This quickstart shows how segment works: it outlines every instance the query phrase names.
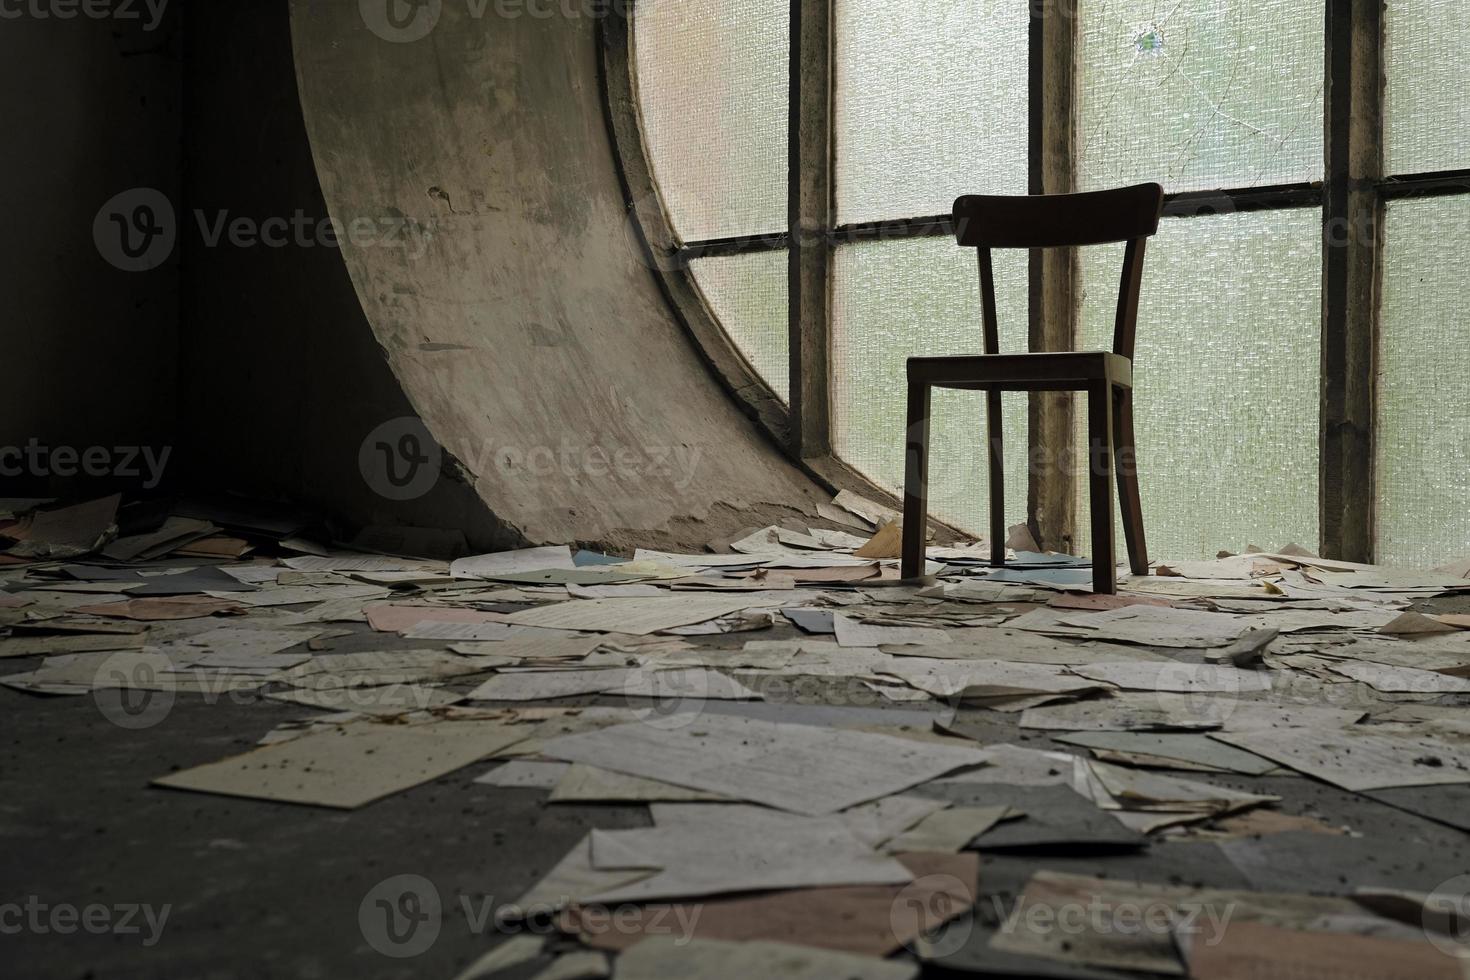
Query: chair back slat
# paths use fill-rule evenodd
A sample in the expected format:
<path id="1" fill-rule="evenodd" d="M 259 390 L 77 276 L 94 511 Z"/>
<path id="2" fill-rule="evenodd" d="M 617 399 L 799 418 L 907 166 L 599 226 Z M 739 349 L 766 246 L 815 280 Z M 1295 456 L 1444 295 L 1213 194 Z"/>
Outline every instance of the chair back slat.
<path id="1" fill-rule="evenodd" d="M 993 355 L 999 353 L 999 334 L 992 254 L 989 248 L 978 248 L 981 283 L 981 291 L 983 315 L 984 343 L 984 353 Z"/>
<path id="2" fill-rule="evenodd" d="M 1147 239 L 1141 237 L 1129 241 L 1125 254 L 1114 332 L 1114 352 L 1132 360 L 1135 350 L 1137 316 L 1139 307 Z"/>
<path id="3" fill-rule="evenodd" d="M 1112 190 L 1075 194 L 1016 196 L 962 196 L 955 203 L 953 215 L 957 238 L 962 246 L 992 248 L 1032 248 L 1082 246 L 1128 241 L 1155 235 L 1163 209 L 1164 195 L 1162 186 L 1152 183 Z"/>
<path id="4" fill-rule="evenodd" d="M 1112 190 L 1075 194 L 1018 196 L 965 195 L 956 201 L 953 216 L 956 238 L 961 246 L 976 248 L 979 254 L 985 354 L 1000 353 L 992 249 L 1071 247 L 1127 242 L 1114 333 L 1114 352 L 1132 360 L 1135 348 L 1137 320 L 1147 239 L 1157 233 L 1164 205 L 1164 190 L 1157 182 Z"/>

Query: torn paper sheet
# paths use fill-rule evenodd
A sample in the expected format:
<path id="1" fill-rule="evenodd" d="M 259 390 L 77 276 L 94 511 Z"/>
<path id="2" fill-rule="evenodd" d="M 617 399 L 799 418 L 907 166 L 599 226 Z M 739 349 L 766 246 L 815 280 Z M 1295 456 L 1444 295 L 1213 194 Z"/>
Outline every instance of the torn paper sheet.
<path id="1" fill-rule="evenodd" d="M 884 846 L 884 852 L 895 855 L 913 852 L 931 852 L 956 853 L 966 848 L 974 840 L 1006 817 L 1011 808 L 1006 804 L 986 807 L 952 807 L 935 812 L 910 829 L 888 841 Z"/>
<path id="2" fill-rule="evenodd" d="M 508 788 L 519 788 L 554 789 L 572 768 L 570 764 L 561 762 L 525 759 L 516 759 L 498 766 L 473 781 L 479 784 Z"/>
<path id="3" fill-rule="evenodd" d="M 246 754 L 160 777 L 154 784 L 170 788 L 345 809 L 353 809 L 455 771 L 527 737 L 529 728 L 496 721 L 438 721 L 411 725 L 356 722 L 254 750 Z"/>
<path id="4" fill-rule="evenodd" d="M 878 854 L 852 836 L 839 818 L 797 816 L 752 806 L 728 804 L 655 804 L 650 807 L 655 826 L 648 829 L 592 832 L 592 865 L 600 871 L 656 870 L 649 878 L 582 898 L 588 903 L 641 902 L 776 889 L 857 884 L 867 885 L 908 884 L 914 876 L 893 858 Z"/>
<path id="5" fill-rule="evenodd" d="M 549 757 L 652 778 L 804 814 L 833 813 L 870 800 L 894 794 L 925 781 L 986 760 L 982 749 L 939 746 L 879 735 L 706 714 L 664 717 L 661 724 L 624 725 L 585 735 L 574 735 L 547 741 L 542 750 Z"/>
<path id="6" fill-rule="evenodd" d="M 1470 747 L 1456 747 L 1438 740 L 1379 736 L 1360 730 L 1313 727 L 1213 733 L 1215 738 L 1351 792 L 1406 786 L 1422 786 L 1470 783 Z"/>
<path id="7" fill-rule="evenodd" d="M 896 658 L 881 671 L 935 697 L 973 699 L 1023 696 L 1037 694 L 1077 696 L 1102 689 L 1096 682 L 1069 674 L 1065 667 L 1043 664 L 1015 663 L 1004 661 L 944 661 L 916 658 Z"/>
<path id="8" fill-rule="evenodd" d="M 860 956 L 839 952 L 772 942 L 729 942 L 701 939 L 684 942 L 668 936 L 654 936 L 636 945 L 620 956 L 617 965 L 617 980 L 726 980 L 733 977 L 772 980 L 914 980 L 919 974 L 919 964 Z"/>
<path id="9" fill-rule="evenodd" d="M 395 650 L 320 655 L 307 662 L 272 676 L 270 680 L 299 688 L 320 691 L 338 689 L 421 683 L 483 672 L 513 662 L 491 658 L 471 658 L 435 650 Z"/>
<path id="10" fill-rule="evenodd" d="M 844 647 L 867 647 L 915 645 L 940 645 L 950 642 L 950 637 L 945 630 L 924 628 L 874 625 L 860 622 L 845 615 L 835 613 L 833 621 L 838 644 Z"/>
<path id="11" fill-rule="evenodd" d="M 704 622 L 750 608 L 773 608 L 801 601 L 794 592 L 776 593 L 745 593 L 738 595 L 717 595 L 691 594 L 659 598 L 580 600 L 544 606 L 509 615 L 504 620 L 512 624 L 566 630 L 620 633 L 646 635 L 670 628 Z"/>
<path id="12" fill-rule="evenodd" d="M 551 569 L 577 569 L 570 548 L 563 546 L 555 546 L 489 554 L 460 559 L 451 563 L 450 570 L 452 577 L 459 579 L 478 579 L 490 577 L 496 574 L 504 574 L 541 571 Z"/>
<path id="13" fill-rule="evenodd" d="M 961 917 L 974 905 L 979 862 L 976 854 L 909 854 L 896 857 L 916 878 L 904 886 L 847 886 L 779 891 L 754 895 L 704 899 L 696 904 L 651 904 L 621 909 L 617 929 L 607 928 L 607 919 L 596 910 L 568 910 L 563 916 L 563 928 L 591 946 L 612 951 L 624 950 L 668 930 L 669 923 L 678 923 L 681 937 L 742 942 L 779 941 L 806 947 L 883 957 L 905 948 L 951 919 Z"/>
<path id="14" fill-rule="evenodd" d="M 1265 775 L 1276 768 L 1275 763 L 1202 734 L 1159 732 L 1091 732 L 1053 736 L 1057 742 L 1088 748 L 1102 761 L 1136 760 L 1141 764 L 1161 768 L 1197 769 L 1203 771 L 1232 772 L 1255 776 Z"/>
<path id="15" fill-rule="evenodd" d="M 665 802 L 733 802 L 730 798 L 718 794 L 688 789 L 658 780 L 624 774 L 591 766 L 548 763 L 563 766 L 566 771 L 555 784 L 548 802 L 557 803 L 642 803 Z"/>
<path id="16" fill-rule="evenodd" d="M 1180 662 L 1160 663 L 1129 663 L 1125 662 L 1072 666 L 1071 672 L 1080 676 L 1130 690 L 1184 693 L 1218 693 L 1235 694 L 1270 691 L 1271 687 L 1270 673 L 1209 664 L 1192 664 Z"/>
<path id="17" fill-rule="evenodd" d="M 266 694 L 269 700 L 300 705 L 335 712 L 357 712 L 376 715 L 396 715 L 439 708 L 459 703 L 464 700 L 463 696 L 447 690 L 415 684 L 396 683 L 380 686 L 357 686 L 319 689 L 294 689 Z"/>

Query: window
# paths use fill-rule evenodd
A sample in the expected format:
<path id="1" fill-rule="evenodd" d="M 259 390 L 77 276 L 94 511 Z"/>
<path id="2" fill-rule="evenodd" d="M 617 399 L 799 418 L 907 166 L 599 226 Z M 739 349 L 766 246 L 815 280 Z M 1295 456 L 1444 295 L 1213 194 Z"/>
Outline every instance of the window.
<path id="1" fill-rule="evenodd" d="M 1000 193 L 1025 193 L 1027 182 L 1027 55 L 1029 20 L 1025 3 L 1005 0 L 959 3 L 954 0 L 845 0 L 834 7 L 834 183 L 837 227 L 940 215 L 973 186 L 977 171 Z M 979 287 L 975 253 L 958 249 L 949 237 L 880 239 L 836 244 L 832 266 L 831 344 L 832 438 L 835 454 L 884 488 L 900 488 L 903 480 L 907 357 L 927 352 L 982 353 Z M 929 505 L 935 516 L 973 529 L 987 526 L 988 467 L 978 435 L 985 427 L 984 395 L 971 392 L 935 392 Z M 1010 350 L 1024 350 L 1027 336 L 1027 268 L 1024 255 L 999 256 L 997 290 L 1004 342 Z M 1013 459 L 1024 462 L 1028 434 L 1025 395 L 1006 397 L 1006 439 Z M 1007 516 L 1013 524 L 1026 518 L 1027 489 L 1025 465 L 1007 466 Z"/>
<path id="2" fill-rule="evenodd" d="M 607 33 L 610 77 L 632 76 L 640 145 L 620 152 L 644 158 L 666 227 L 671 283 L 689 283 L 690 316 L 718 323 L 740 362 L 723 374 L 739 396 L 765 389 L 782 407 L 772 425 L 799 456 L 901 492 L 905 357 L 982 350 L 975 255 L 954 245 L 946 212 L 961 193 L 1054 193 L 1159 181 L 1169 194 L 1165 220 L 1149 251 L 1135 370 L 1145 520 L 1155 557 L 1188 558 L 1295 541 L 1347 559 L 1418 563 L 1464 557 L 1470 550 L 1463 500 L 1470 487 L 1470 413 L 1446 387 L 1465 375 L 1470 321 L 1459 312 L 1470 266 L 1439 247 L 1470 229 L 1470 167 L 1470 87 L 1453 56 L 1470 38 L 1470 6 L 1450 0 L 1136 0 L 635 0 L 631 22 Z M 1002 350 L 1023 351 L 1032 337 L 1089 350 L 1108 348 L 1122 246 L 1085 249 L 1075 265 L 1014 252 L 996 255 Z M 1067 522 L 1042 526 L 1044 546 L 1069 550 L 1066 528 L 1087 525 L 1076 409 L 1009 393 L 1005 398 L 1007 523 L 1063 513 Z M 988 527 L 983 395 L 936 391 L 930 505 L 935 516 L 977 533 Z M 1072 421 L 1074 465 L 1028 471 L 1028 459 Z"/>
<path id="3" fill-rule="evenodd" d="M 636 5 L 633 45 L 643 140 L 659 199 L 680 242 L 696 242 L 753 237 L 781 244 L 787 220 L 787 177 L 789 0 L 644 0 Z M 788 400 L 788 316 L 785 249 L 692 257 L 687 266 L 710 311 L 758 375 L 782 401 Z"/>

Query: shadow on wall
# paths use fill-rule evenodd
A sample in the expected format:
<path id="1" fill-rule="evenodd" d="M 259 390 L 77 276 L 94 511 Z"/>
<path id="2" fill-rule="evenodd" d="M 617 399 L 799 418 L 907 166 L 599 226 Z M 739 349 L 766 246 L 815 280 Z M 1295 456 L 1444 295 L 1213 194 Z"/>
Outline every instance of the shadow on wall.
<path id="1" fill-rule="evenodd" d="M 4 269 L 5 305 L 0 327 L 0 496 L 63 496 L 146 482 L 141 461 L 145 448 L 155 462 L 172 454 L 180 273 L 176 254 L 166 255 L 141 275 L 127 268 L 149 258 L 144 247 L 131 258 L 108 246 L 107 201 L 144 183 L 165 200 L 177 199 L 180 185 L 181 16 L 172 10 L 157 18 L 140 3 L 128 19 L 111 11 L 61 18 L 44 6 L 13 5 L 0 24 L 0 94 L 6 133 L 0 144 L 0 197 L 6 222 L 0 237 L 0 268 Z"/>
<path id="2" fill-rule="evenodd" d="M 180 244 L 184 273 L 179 411 L 185 480 L 196 488 L 298 499 L 356 525 L 399 524 L 462 529 L 476 550 L 521 545 L 522 535 L 496 519 L 417 420 L 364 316 L 337 243 L 341 234 L 328 219 L 299 105 L 287 0 L 248 4 L 195 4 L 188 11 L 184 88 L 186 214 L 180 215 Z M 374 231 L 387 236 L 401 233 L 386 225 Z"/>

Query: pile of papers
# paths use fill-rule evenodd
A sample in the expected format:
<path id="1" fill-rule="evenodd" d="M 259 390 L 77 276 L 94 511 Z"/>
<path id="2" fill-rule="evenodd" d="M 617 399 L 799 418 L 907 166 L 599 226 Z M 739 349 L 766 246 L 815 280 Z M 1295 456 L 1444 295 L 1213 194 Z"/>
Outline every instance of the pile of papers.
<path id="1" fill-rule="evenodd" d="M 148 698 L 160 711 L 207 710 L 223 696 L 300 711 L 251 749 L 156 777 L 156 788 L 352 810 L 464 770 L 482 790 L 541 794 L 547 806 L 647 806 L 647 827 L 592 830 L 514 904 L 521 915 L 552 914 L 565 939 L 582 944 L 547 976 L 914 977 L 926 960 L 953 970 L 1036 976 L 1289 976 L 1304 963 L 1415 964 L 1416 976 L 1446 976 L 1445 936 L 1412 929 L 1352 897 L 1355 885 L 1328 896 L 1182 885 L 1168 862 L 1204 846 L 1245 880 L 1269 867 L 1262 840 L 1289 835 L 1351 842 L 1356 830 L 1296 805 L 1292 786 L 1345 794 L 1383 816 L 1456 834 L 1470 829 L 1470 619 L 1429 603 L 1470 591 L 1464 571 L 1391 570 L 1318 559 L 1297 547 L 1157 565 L 1150 576 L 1124 576 L 1119 596 L 1092 596 L 1086 560 L 1020 551 L 1006 569 L 989 568 L 986 542 L 930 547 L 924 579 L 902 582 L 892 547 L 898 514 L 844 493 L 806 524 L 753 529 L 719 552 L 604 554 L 557 546 L 466 556 L 455 533 L 371 528 L 351 546 L 312 539 L 305 523 L 215 506 L 184 508 L 139 525 L 115 497 L 68 507 L 11 502 L 0 571 L 0 683 L 33 697 Z M 1151 926 L 1124 933 L 1106 919 L 1055 929 L 1076 904 L 1157 915 Z M 1009 912 L 984 903 L 1008 887 L 988 880 L 981 859 L 1028 870 Z M 1119 863 L 1117 876 L 1090 878 L 1046 867 L 1078 853 Z M 494 970 L 543 955 L 541 942 L 508 944 L 473 969 Z M 614 934 L 595 928 L 597 914 L 616 906 L 632 925 Z M 656 922 L 686 920 L 684 942 L 668 943 Z"/>

